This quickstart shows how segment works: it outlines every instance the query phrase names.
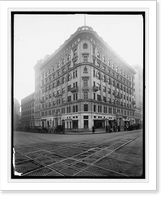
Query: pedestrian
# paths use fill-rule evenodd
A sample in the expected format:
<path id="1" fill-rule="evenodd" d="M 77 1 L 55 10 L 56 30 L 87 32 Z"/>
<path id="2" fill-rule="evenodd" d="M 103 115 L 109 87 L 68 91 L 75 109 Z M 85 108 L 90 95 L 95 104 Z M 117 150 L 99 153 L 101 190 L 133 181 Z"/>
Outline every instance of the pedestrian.
<path id="1" fill-rule="evenodd" d="M 95 133 L 95 127 L 93 125 L 92 129 L 92 133 Z"/>

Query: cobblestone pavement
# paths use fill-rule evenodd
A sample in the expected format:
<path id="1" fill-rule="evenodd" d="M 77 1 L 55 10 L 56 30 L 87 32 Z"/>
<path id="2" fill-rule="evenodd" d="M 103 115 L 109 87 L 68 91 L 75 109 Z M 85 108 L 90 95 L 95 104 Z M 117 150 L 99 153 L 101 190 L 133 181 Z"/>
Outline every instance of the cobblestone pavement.
<path id="1" fill-rule="evenodd" d="M 97 135 L 93 134 L 81 136 L 82 135 L 58 135 L 44 134 L 28 133 L 14 132 L 14 165 L 15 172 L 20 173 L 24 177 L 40 177 L 49 178 L 51 177 L 58 178 L 62 177 L 67 178 L 73 177 L 80 178 L 91 178 L 95 177 L 112 178 L 141 177 L 143 170 L 142 130 L 135 131 L 103 134 Z"/>

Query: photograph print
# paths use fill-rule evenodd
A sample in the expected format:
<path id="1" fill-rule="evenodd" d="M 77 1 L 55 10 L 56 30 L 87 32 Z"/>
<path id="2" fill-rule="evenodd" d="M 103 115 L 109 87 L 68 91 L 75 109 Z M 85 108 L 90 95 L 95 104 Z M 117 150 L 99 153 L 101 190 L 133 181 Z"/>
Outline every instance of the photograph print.
<path id="1" fill-rule="evenodd" d="M 68 11 L 63 12 L 51 11 L 11 11 L 10 15 L 11 21 L 11 50 L 12 94 L 11 98 L 12 106 L 11 153 L 11 179 L 85 179 L 145 179 L 145 105 L 145 12 L 107 11 L 102 12 Z"/>

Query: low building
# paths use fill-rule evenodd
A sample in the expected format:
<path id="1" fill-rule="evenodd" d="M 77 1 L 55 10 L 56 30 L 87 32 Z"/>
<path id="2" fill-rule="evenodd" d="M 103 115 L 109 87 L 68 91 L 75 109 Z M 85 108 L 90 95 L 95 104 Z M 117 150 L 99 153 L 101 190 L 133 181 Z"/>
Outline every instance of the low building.
<path id="1" fill-rule="evenodd" d="M 22 127 L 31 127 L 35 125 L 34 120 L 34 104 L 35 100 L 34 97 L 34 93 L 33 93 L 29 95 L 28 96 L 21 100 L 21 123 Z"/>
<path id="2" fill-rule="evenodd" d="M 17 99 L 14 98 L 14 102 L 13 100 L 14 105 L 13 120 L 14 123 L 13 124 L 14 127 L 13 127 L 15 131 L 20 125 L 20 104 Z"/>

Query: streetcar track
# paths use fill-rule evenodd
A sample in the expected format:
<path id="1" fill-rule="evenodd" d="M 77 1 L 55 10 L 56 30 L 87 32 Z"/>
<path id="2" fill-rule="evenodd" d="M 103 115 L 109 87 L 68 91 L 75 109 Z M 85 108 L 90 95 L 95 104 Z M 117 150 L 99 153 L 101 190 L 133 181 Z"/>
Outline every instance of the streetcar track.
<path id="1" fill-rule="evenodd" d="M 53 164 L 60 163 L 70 158 L 77 161 L 69 165 L 65 164 L 67 167 L 71 167 L 75 165 L 76 162 L 80 163 L 84 163 L 88 165 L 84 168 L 80 169 L 74 168 L 78 170 L 73 176 L 75 176 L 81 172 L 87 172 L 86 169 L 92 166 L 95 167 L 97 167 L 104 170 L 115 173 L 116 174 L 128 177 L 128 175 L 112 170 L 99 166 L 96 165 L 96 163 L 115 152 L 116 151 L 117 151 L 121 148 L 130 143 L 139 137 L 137 133 L 137 137 L 135 137 L 128 141 L 120 145 L 113 150 L 110 150 L 110 152 L 91 163 L 82 162 L 80 159 L 76 159 L 75 157 L 88 152 L 92 150 L 92 151 L 99 147 L 100 146 L 106 144 L 106 147 L 101 148 L 88 156 L 85 157 L 85 159 L 90 157 L 91 156 L 95 153 L 105 150 L 106 150 L 111 147 L 111 145 L 107 146 L 107 143 L 110 143 L 108 142 L 104 142 L 109 140 L 107 138 L 103 140 L 102 139 L 97 141 L 97 143 L 94 142 L 93 145 L 94 147 L 88 149 L 76 155 L 72 156 L 70 156 L 59 161 L 56 161 L 48 165 L 41 162 L 37 161 L 37 158 L 33 159 L 26 154 L 23 153 L 18 151 L 22 156 L 24 156 L 32 161 L 34 161 L 43 167 L 39 168 L 32 170 L 23 174 L 23 176 L 25 176 L 46 167 L 52 171 L 48 173 L 43 176 L 51 174 L 54 172 L 64 176 L 67 176 L 63 174 L 50 167 Z M 45 142 L 44 146 L 45 145 L 50 145 L 50 143 L 55 144 L 53 143 L 58 143 L 58 142 L 46 140 L 47 139 L 41 139 L 40 137 L 36 137 L 36 139 L 40 139 L 40 141 L 38 140 L 31 139 L 28 137 L 24 135 L 24 136 L 27 140 L 39 143 Z M 72 147 L 80 149 L 79 148 L 79 147 L 84 148 L 84 145 L 82 144 L 87 144 L 86 142 L 87 140 L 80 143 L 80 147 L 76 142 L 72 145 L 70 146 L 68 145 L 72 143 L 70 142 L 64 142 L 66 144 L 62 146 L 62 149 L 65 149 L 65 147 L 69 147 L 68 148 Z M 28 147 L 33 147 L 34 149 L 34 144 L 28 144 L 21 142 L 16 139 L 17 142 L 25 146 L 21 148 Z M 45 149 L 38 147 L 36 147 L 37 151 L 29 152 L 28 154 L 37 152 L 41 150 L 50 153 L 48 154 L 53 153 L 53 152 L 45 150 Z M 115 142 L 119 136 L 113 138 Z M 130 134 L 129 135 L 125 135 L 127 140 Z M 92 173 L 94 172 L 90 172 L 91 174 L 96 176 L 97 175 Z M 88 142 L 88 145 L 92 144 Z M 46 157 L 47 157 L 49 158 L 50 157 L 46 155 Z M 63 144 L 63 142 L 61 142 L 59 143 Z M 55 149 L 57 150 L 56 146 Z M 53 158 L 50 159 L 54 160 Z"/>

